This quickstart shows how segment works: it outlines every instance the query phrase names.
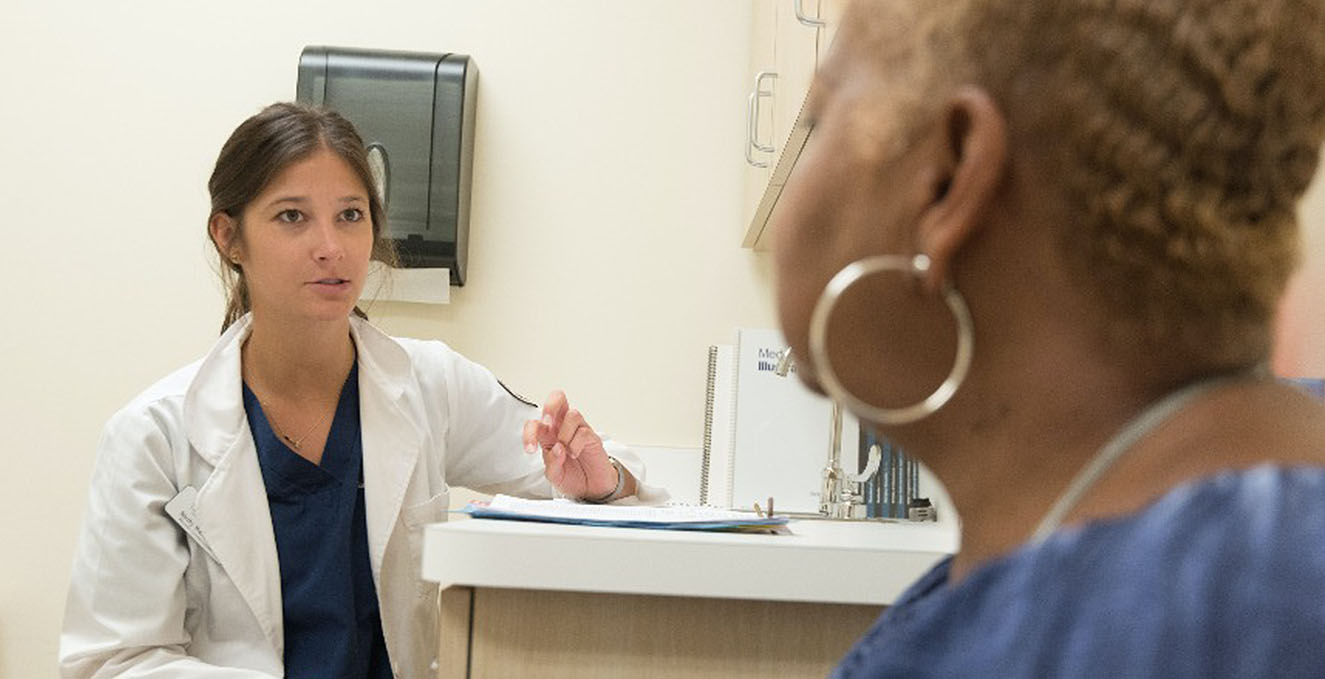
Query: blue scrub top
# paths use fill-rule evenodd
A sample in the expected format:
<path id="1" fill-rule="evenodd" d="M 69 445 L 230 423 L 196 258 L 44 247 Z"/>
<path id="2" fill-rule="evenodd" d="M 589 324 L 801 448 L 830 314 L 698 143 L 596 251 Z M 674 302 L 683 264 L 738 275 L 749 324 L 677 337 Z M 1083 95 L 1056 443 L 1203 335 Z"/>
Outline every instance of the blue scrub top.
<path id="1" fill-rule="evenodd" d="M 1043 543 L 1028 545 L 985 563 L 955 585 L 948 580 L 950 560 L 943 561 L 907 591 L 851 650 L 831 677 L 837 679 L 996 677 L 1003 679 L 1176 679 L 1325 678 L 1325 468 L 1266 466 L 1216 475 L 1182 485 L 1136 514 L 1063 527 Z"/>
<path id="2" fill-rule="evenodd" d="M 284 664 L 287 678 L 389 679 L 392 675 L 383 635 L 368 550 L 362 471 L 362 449 L 356 362 L 343 386 L 319 467 L 287 447 L 269 424 L 259 402 L 246 383 L 243 388 L 244 405 L 260 463 L 272 519 L 279 562 L 284 622 Z"/>

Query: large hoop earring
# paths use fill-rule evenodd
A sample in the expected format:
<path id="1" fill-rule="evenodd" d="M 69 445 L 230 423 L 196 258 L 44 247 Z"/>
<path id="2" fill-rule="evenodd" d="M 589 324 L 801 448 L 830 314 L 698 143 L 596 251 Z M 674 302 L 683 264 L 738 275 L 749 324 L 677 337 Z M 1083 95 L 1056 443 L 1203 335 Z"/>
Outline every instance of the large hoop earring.
<path id="1" fill-rule="evenodd" d="M 898 425 L 912 423 L 932 414 L 948 402 L 967 377 L 973 353 L 973 323 L 965 300 L 947 280 L 943 281 L 940 291 L 956 322 L 958 335 L 957 348 L 953 367 L 945 381 L 925 399 L 910 406 L 898 408 L 884 408 L 867 403 L 850 392 L 839 380 L 829 358 L 827 348 L 827 326 L 832 310 L 846 290 L 866 276 L 889 271 L 908 273 L 918 277 L 927 272 L 930 266 L 930 259 L 923 254 L 910 257 L 895 255 L 872 256 L 848 264 L 831 279 L 821 294 L 811 315 L 809 346 L 816 376 L 830 397 L 861 418 L 883 425 Z"/>

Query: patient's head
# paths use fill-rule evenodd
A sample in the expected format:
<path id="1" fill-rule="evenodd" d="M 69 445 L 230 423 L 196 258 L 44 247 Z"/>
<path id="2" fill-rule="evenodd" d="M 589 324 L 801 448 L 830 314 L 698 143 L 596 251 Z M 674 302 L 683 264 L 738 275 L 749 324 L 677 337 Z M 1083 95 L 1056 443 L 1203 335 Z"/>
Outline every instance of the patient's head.
<path id="1" fill-rule="evenodd" d="M 1325 125 L 1325 12 L 1320 0 L 858 0 L 851 7 L 806 108 L 816 128 L 774 214 L 781 311 L 788 338 L 804 354 L 810 309 L 828 277 L 850 261 L 875 254 L 928 254 L 935 260 L 934 274 L 963 287 L 963 268 L 1006 266 L 1006 276 L 1047 257 L 1060 257 L 1065 277 L 1096 305 L 1110 339 L 1141 353 L 1162 350 L 1198 363 L 1221 364 L 1251 362 L 1268 354 L 1272 314 L 1297 259 L 1296 203 L 1316 171 Z M 977 256 L 984 223 L 1048 224 L 1051 250 L 999 249 L 999 258 Z M 941 310 L 896 322 L 950 324 Z M 964 230 L 942 226 L 954 218 L 972 221 Z"/>

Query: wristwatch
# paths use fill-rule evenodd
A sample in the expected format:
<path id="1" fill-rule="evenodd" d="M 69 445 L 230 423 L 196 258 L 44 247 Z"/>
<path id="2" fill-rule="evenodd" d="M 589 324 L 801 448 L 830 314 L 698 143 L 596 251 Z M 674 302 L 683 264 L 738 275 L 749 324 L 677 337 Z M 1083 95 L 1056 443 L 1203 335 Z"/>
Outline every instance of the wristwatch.
<path id="1" fill-rule="evenodd" d="M 615 457 L 608 455 L 607 460 L 617 472 L 617 482 L 615 488 L 605 495 L 595 498 L 583 498 L 584 502 L 595 504 L 603 504 L 617 499 L 624 489 L 625 483 L 626 473 L 621 463 Z"/>

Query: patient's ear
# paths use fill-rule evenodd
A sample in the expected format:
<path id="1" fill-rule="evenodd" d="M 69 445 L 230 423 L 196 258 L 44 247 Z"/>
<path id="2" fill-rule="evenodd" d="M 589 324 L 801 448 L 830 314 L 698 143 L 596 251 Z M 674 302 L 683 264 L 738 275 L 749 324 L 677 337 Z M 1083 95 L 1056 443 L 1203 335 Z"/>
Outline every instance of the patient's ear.
<path id="1" fill-rule="evenodd" d="M 929 256 L 931 268 L 924 281 L 928 289 L 937 290 L 942 280 L 948 276 L 954 256 L 973 236 L 986 217 L 1005 173 L 1008 149 L 1006 118 L 988 92 L 969 85 L 958 90 L 944 107 L 937 134 L 943 135 L 938 167 L 934 179 L 932 202 L 922 217 L 916 234 L 918 252 Z"/>

